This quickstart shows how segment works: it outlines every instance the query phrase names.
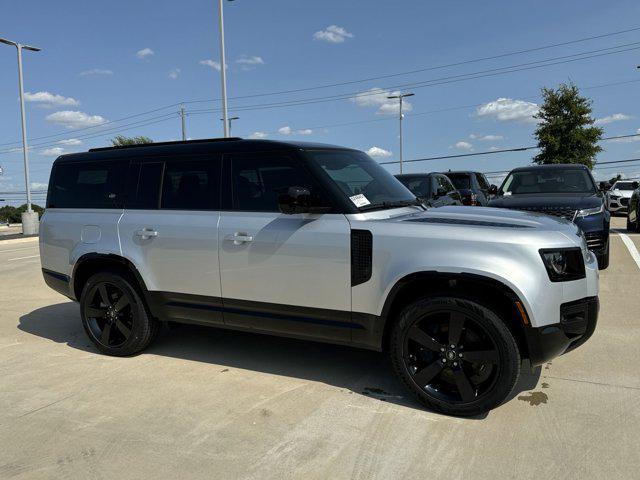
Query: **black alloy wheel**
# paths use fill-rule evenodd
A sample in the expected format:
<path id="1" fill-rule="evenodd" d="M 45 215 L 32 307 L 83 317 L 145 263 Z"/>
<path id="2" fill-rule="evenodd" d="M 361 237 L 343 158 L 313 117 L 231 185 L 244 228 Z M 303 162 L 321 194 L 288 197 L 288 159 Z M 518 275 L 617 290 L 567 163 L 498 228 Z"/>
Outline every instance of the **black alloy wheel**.
<path id="1" fill-rule="evenodd" d="M 103 353 L 115 356 L 126 356 L 135 354 L 148 346 L 156 336 L 159 330 L 159 324 L 157 320 L 151 317 L 140 293 L 134 286 L 134 281 L 127 276 L 114 272 L 104 272 L 93 275 L 84 286 L 80 300 L 81 313 L 84 329 L 95 346 Z"/>
<path id="2" fill-rule="evenodd" d="M 429 407 L 447 414 L 466 416 L 480 414 L 500 404 L 509 394 L 515 385 L 520 370 L 520 356 L 516 341 L 504 323 L 495 313 L 471 300 L 453 297 L 422 298 L 406 308 L 401 314 L 391 339 L 392 359 L 397 373 L 423 403 Z"/>

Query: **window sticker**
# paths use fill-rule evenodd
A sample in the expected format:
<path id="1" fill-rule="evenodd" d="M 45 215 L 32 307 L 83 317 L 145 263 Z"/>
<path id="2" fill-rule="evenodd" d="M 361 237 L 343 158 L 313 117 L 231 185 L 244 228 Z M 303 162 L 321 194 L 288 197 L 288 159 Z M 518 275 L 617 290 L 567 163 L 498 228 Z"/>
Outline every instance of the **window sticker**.
<path id="1" fill-rule="evenodd" d="M 361 194 L 357 194 L 349 197 L 352 202 L 358 207 L 368 206 L 371 202 L 367 199 L 365 195 Z"/>

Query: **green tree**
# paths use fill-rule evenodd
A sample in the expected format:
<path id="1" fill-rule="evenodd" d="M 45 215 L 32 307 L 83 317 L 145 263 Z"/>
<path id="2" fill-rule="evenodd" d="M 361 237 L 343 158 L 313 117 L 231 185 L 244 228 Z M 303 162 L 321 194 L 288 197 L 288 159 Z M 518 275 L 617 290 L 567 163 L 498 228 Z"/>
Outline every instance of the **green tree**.
<path id="1" fill-rule="evenodd" d="M 576 163 L 585 165 L 592 169 L 597 154 L 603 149 L 597 144 L 602 137 L 603 129 L 594 126 L 594 120 L 591 116 L 592 108 L 592 101 L 581 96 L 577 87 L 573 83 L 559 85 L 557 90 L 546 88 L 542 88 L 543 105 L 535 116 L 540 122 L 535 132 L 540 150 L 539 154 L 535 156 L 533 161 L 538 164 Z"/>
<path id="2" fill-rule="evenodd" d="M 113 146 L 126 146 L 142 144 L 146 144 L 153 143 L 153 140 L 150 138 L 145 136 L 127 137 L 122 135 L 118 135 L 112 139 L 111 142 Z"/>
<path id="3" fill-rule="evenodd" d="M 21 214 L 27 210 L 27 206 L 28 205 L 24 204 L 19 207 L 15 207 L 7 205 L 0 207 L 0 222 L 5 223 L 8 219 L 10 223 L 21 223 Z M 32 203 L 32 209 L 38 213 L 40 217 L 43 215 L 44 209 L 38 205 Z"/>

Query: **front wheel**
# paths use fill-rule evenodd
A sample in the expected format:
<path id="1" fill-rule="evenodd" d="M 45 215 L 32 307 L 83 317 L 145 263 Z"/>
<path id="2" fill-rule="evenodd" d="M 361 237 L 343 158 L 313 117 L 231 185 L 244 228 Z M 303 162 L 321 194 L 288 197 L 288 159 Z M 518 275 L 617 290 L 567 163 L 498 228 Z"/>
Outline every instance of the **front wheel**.
<path id="1" fill-rule="evenodd" d="M 83 327 L 90 339 L 101 352 L 114 356 L 127 356 L 135 354 L 148 346 L 157 334 L 159 326 L 157 321 L 149 316 L 146 309 L 142 298 L 128 280 L 115 273 L 105 272 L 93 275 L 84 286 L 80 300 L 80 304 Z"/>
<path id="2" fill-rule="evenodd" d="M 597 256 L 598 264 L 598 269 L 601 270 L 607 269 L 609 265 L 610 253 L 610 246 L 609 242 L 607 242 L 607 246 L 605 251 Z"/>
<path id="3" fill-rule="evenodd" d="M 392 331 L 390 342 L 390 355 L 395 372 L 416 398 L 429 408 L 449 415 L 468 416 L 482 414 L 499 405 L 510 395 L 517 381 L 520 369 L 521 356 L 514 336 L 497 314 L 472 300 L 456 297 L 424 297 L 407 306 L 399 315 Z"/>

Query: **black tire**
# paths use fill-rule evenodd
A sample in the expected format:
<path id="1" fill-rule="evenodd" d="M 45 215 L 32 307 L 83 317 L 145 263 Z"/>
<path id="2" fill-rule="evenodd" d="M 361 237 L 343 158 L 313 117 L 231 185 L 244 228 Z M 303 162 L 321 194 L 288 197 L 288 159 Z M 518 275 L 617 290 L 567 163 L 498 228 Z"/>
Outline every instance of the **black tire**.
<path id="1" fill-rule="evenodd" d="M 610 251 L 610 245 L 608 241 L 607 244 L 606 250 L 604 253 L 597 255 L 598 265 L 598 269 L 601 270 L 607 269 L 609 265 Z"/>
<path id="2" fill-rule="evenodd" d="M 632 232 L 636 232 L 640 231 L 639 225 L 640 223 L 640 219 L 638 215 L 638 213 L 636 213 L 636 221 L 634 225 L 634 223 L 630 221 L 630 214 L 627 214 L 627 225 L 626 227 L 628 231 Z"/>
<path id="3" fill-rule="evenodd" d="M 521 355 L 513 334 L 496 313 L 472 300 L 458 297 L 438 296 L 421 298 L 404 308 L 397 318 L 390 337 L 390 356 L 395 373 L 421 403 L 430 409 L 449 415 L 462 416 L 474 416 L 482 414 L 498 406 L 508 398 L 517 382 L 521 364 Z"/>
<path id="4" fill-rule="evenodd" d="M 150 316 L 143 299 L 130 280 L 114 272 L 105 272 L 92 275 L 83 287 L 80 302 L 81 316 L 84 329 L 90 339 L 101 352 L 113 356 L 130 356 L 143 350 L 154 340 L 159 331 L 159 322 Z"/>

